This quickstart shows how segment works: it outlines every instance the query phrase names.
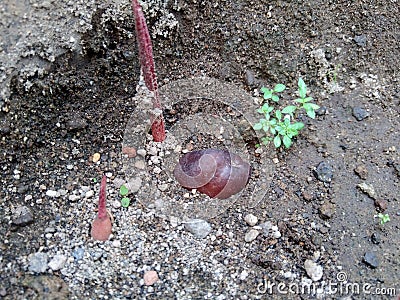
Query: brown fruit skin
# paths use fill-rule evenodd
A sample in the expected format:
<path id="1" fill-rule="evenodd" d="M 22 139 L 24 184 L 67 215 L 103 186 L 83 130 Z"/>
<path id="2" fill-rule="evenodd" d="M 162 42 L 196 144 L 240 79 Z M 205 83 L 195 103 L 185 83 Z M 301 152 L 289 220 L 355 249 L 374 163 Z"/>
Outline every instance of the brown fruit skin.
<path id="1" fill-rule="evenodd" d="M 92 223 L 91 230 L 91 235 L 94 240 L 103 241 L 104 241 L 108 240 L 111 234 L 112 230 L 112 226 L 111 221 L 109 217 L 103 218 L 98 218 L 96 217 Z"/>

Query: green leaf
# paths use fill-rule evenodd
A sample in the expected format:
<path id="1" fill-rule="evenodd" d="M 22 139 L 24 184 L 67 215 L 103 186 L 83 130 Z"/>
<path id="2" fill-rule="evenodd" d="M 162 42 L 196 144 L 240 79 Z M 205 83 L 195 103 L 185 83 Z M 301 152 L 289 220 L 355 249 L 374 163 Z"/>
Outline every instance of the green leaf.
<path id="1" fill-rule="evenodd" d="M 271 101 L 278 102 L 279 100 L 279 96 L 278 96 L 274 94 L 273 94 L 271 98 L 273 100 Z"/>
<path id="2" fill-rule="evenodd" d="M 277 92 L 281 92 L 285 90 L 286 86 L 282 84 L 278 84 L 274 87 L 274 91 Z"/>
<path id="3" fill-rule="evenodd" d="M 314 99 L 311 97 L 307 97 L 301 100 L 303 100 L 303 104 L 304 103 L 308 102 Z"/>
<path id="4" fill-rule="evenodd" d="M 256 130 L 261 130 L 263 126 L 261 123 L 256 123 L 255 125 L 254 123 L 253 129 Z"/>
<path id="5" fill-rule="evenodd" d="M 295 102 L 303 104 L 306 103 L 303 101 L 305 100 L 301 98 L 297 98 L 296 100 L 295 98 Z"/>
<path id="6" fill-rule="evenodd" d="M 271 90 L 267 89 L 266 89 L 262 92 L 264 92 L 264 99 L 270 99 L 272 97 L 273 93 Z"/>
<path id="7" fill-rule="evenodd" d="M 278 120 L 281 120 L 282 118 L 282 112 L 280 110 L 276 110 L 275 115 Z"/>
<path id="8" fill-rule="evenodd" d="M 122 196 L 126 196 L 129 192 L 128 188 L 124 185 L 123 184 L 120 188 L 120 195 Z"/>
<path id="9" fill-rule="evenodd" d="M 292 123 L 291 128 L 297 131 L 303 129 L 304 127 L 304 123 L 300 122 L 297 122 L 293 124 Z"/>
<path id="10" fill-rule="evenodd" d="M 260 148 L 262 146 L 259 144 L 255 144 L 255 148 Z"/>
<path id="11" fill-rule="evenodd" d="M 289 106 L 285 107 L 282 111 L 282 113 L 287 114 L 288 114 L 292 115 L 297 108 L 296 106 Z"/>
<path id="12" fill-rule="evenodd" d="M 292 142 L 291 138 L 285 135 L 283 138 L 283 143 L 286 148 L 289 148 L 291 146 Z"/>
<path id="13" fill-rule="evenodd" d="M 270 127 L 270 131 L 272 135 L 275 135 L 276 133 L 276 129 L 274 127 Z"/>
<path id="14" fill-rule="evenodd" d="M 263 114 L 264 114 L 264 110 L 261 108 L 259 108 L 258 110 L 257 108 L 257 112 Z"/>
<path id="15" fill-rule="evenodd" d="M 300 97 L 304 99 L 305 97 L 306 99 L 306 96 L 307 88 L 305 83 L 301 77 L 300 77 L 298 81 L 299 93 Z"/>
<path id="16" fill-rule="evenodd" d="M 130 202 L 130 198 L 126 197 L 125 197 L 121 199 L 121 206 L 125 208 L 129 206 Z"/>
<path id="17" fill-rule="evenodd" d="M 279 148 L 281 145 L 281 140 L 279 135 L 277 135 L 274 139 L 273 141 L 274 143 L 275 148 Z"/>
<path id="18" fill-rule="evenodd" d="M 313 109 L 310 109 L 306 110 L 306 112 L 309 117 L 313 119 L 315 119 L 315 111 Z"/>

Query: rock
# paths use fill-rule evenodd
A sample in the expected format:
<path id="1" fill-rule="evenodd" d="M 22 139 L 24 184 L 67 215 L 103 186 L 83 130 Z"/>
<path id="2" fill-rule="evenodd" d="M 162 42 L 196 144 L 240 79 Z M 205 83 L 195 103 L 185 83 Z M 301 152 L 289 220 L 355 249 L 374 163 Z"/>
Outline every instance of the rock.
<path id="1" fill-rule="evenodd" d="M 142 149 L 138 149 L 137 152 L 137 154 L 141 156 L 141 157 L 145 157 L 146 153 L 146 150 Z"/>
<path id="2" fill-rule="evenodd" d="M 354 171 L 360 178 L 365 180 L 366 178 L 367 180 L 368 172 L 367 168 L 363 165 L 358 165 L 354 170 Z"/>
<path id="3" fill-rule="evenodd" d="M 373 186 L 369 184 L 363 182 L 363 183 L 357 185 L 358 189 L 359 187 L 361 191 L 365 193 L 370 197 L 373 199 L 375 199 L 376 194 Z"/>
<path id="4" fill-rule="evenodd" d="M 302 197 L 303 195 L 304 200 L 309 201 L 313 199 L 313 195 L 307 191 L 303 191 L 305 192 L 302 192 Z"/>
<path id="5" fill-rule="evenodd" d="M 323 267 L 311 260 L 306 260 L 304 264 L 305 269 L 307 274 L 313 281 L 317 281 L 321 279 L 323 275 Z"/>
<path id="6" fill-rule="evenodd" d="M 145 162 L 143 160 L 139 160 L 135 162 L 134 167 L 138 169 L 143 170 L 146 168 Z"/>
<path id="7" fill-rule="evenodd" d="M 211 231 L 211 226 L 207 221 L 200 219 L 193 219 L 185 223 L 185 228 L 190 232 L 197 238 L 201 239 L 206 237 Z"/>
<path id="8" fill-rule="evenodd" d="M 42 273 L 46 271 L 48 264 L 48 257 L 47 253 L 39 252 L 32 254 L 29 257 L 29 268 L 28 266 L 29 271 L 38 273 Z"/>
<path id="9" fill-rule="evenodd" d="M 149 270 L 151 271 L 145 271 L 143 279 L 144 279 L 144 283 L 147 287 L 148 286 L 152 285 L 159 280 L 159 278 L 157 272 L 153 270 Z"/>
<path id="10" fill-rule="evenodd" d="M 83 258 L 85 250 L 83 249 L 85 248 L 78 247 L 77 249 L 76 247 L 72 253 L 72 256 L 77 260 L 81 260 Z"/>
<path id="11" fill-rule="evenodd" d="M 359 46 L 362 47 L 366 46 L 367 38 L 365 34 L 361 34 L 363 35 L 356 35 L 354 38 L 355 43 Z"/>
<path id="12" fill-rule="evenodd" d="M 246 70 L 245 75 L 245 80 L 247 85 L 249 86 L 253 86 L 255 82 L 255 77 L 254 73 L 250 70 Z"/>
<path id="13" fill-rule="evenodd" d="M 67 121 L 66 126 L 67 124 L 67 129 L 71 131 L 74 131 L 83 129 L 88 125 L 85 119 L 77 115 L 74 115 L 71 119 Z"/>
<path id="14" fill-rule="evenodd" d="M 16 225 L 23 226 L 24 226 L 32 222 L 33 221 L 33 217 L 32 213 L 28 207 L 24 206 L 20 206 L 15 209 L 15 210 L 12 217 L 12 223 Z"/>
<path id="15" fill-rule="evenodd" d="M 316 115 L 318 116 L 322 116 L 326 114 L 327 112 L 327 108 L 325 106 L 321 106 L 320 108 L 316 110 Z"/>
<path id="16" fill-rule="evenodd" d="M 333 203 L 329 202 L 325 202 L 319 209 L 319 211 L 321 218 L 325 219 L 329 219 L 330 218 L 334 215 L 335 211 L 335 206 Z"/>
<path id="17" fill-rule="evenodd" d="M 260 232 L 258 230 L 254 229 L 251 229 L 246 233 L 244 238 L 247 243 L 251 242 L 257 238 Z"/>
<path id="18" fill-rule="evenodd" d="M 273 226 L 272 223 L 273 222 L 268 221 L 259 225 L 262 229 L 264 236 L 269 236 Z"/>
<path id="19" fill-rule="evenodd" d="M 363 262 L 372 268 L 377 268 L 379 266 L 379 262 L 377 256 L 372 252 L 366 252 L 363 259 Z"/>
<path id="20" fill-rule="evenodd" d="M 67 284 L 60 278 L 56 276 L 50 276 L 44 275 L 38 276 L 34 276 L 28 275 L 30 276 L 25 276 L 23 280 L 21 281 L 22 285 L 31 289 L 35 290 L 36 294 L 34 299 L 44 299 L 51 300 L 49 299 L 65 300 L 69 299 L 69 290 Z"/>
<path id="21" fill-rule="evenodd" d="M 66 262 L 67 258 L 65 255 L 55 255 L 52 260 L 48 263 L 48 266 L 54 271 L 55 271 L 59 270 L 63 268 Z"/>
<path id="22" fill-rule="evenodd" d="M 382 212 L 383 212 L 387 209 L 388 205 L 388 202 L 386 200 L 382 199 L 375 199 L 374 203 L 377 210 L 377 211 Z"/>
<path id="23" fill-rule="evenodd" d="M 97 163 L 99 161 L 101 157 L 100 153 L 94 153 L 92 157 L 92 161 L 93 163 Z"/>
<path id="24" fill-rule="evenodd" d="M 132 158 L 136 157 L 137 152 L 135 148 L 133 147 L 123 147 L 122 150 L 122 154 L 125 154 L 129 157 L 127 158 Z"/>
<path id="25" fill-rule="evenodd" d="M 331 182 L 331 181 L 333 177 L 333 169 L 328 163 L 324 162 L 320 162 L 314 172 L 317 179 L 323 182 Z"/>
<path id="26" fill-rule="evenodd" d="M 248 276 L 249 275 L 248 271 L 244 270 L 243 270 L 240 275 L 240 277 L 239 275 L 240 280 L 245 280 Z"/>
<path id="27" fill-rule="evenodd" d="M 380 235 L 378 233 L 374 233 L 371 235 L 371 239 L 372 243 L 377 244 L 379 244 L 381 241 Z"/>
<path id="28" fill-rule="evenodd" d="M 247 214 L 244 218 L 245 222 L 250 226 L 255 226 L 257 224 L 258 220 L 258 219 L 255 215 L 251 214 Z"/>
<path id="29" fill-rule="evenodd" d="M 46 196 L 51 197 L 59 197 L 60 195 L 57 191 L 51 190 L 47 190 L 46 192 Z"/>
<path id="30" fill-rule="evenodd" d="M 353 115 L 356 119 L 357 121 L 361 121 L 366 118 L 370 116 L 370 114 L 364 109 L 360 107 L 354 107 L 353 110 Z"/>
<path id="31" fill-rule="evenodd" d="M 90 190 L 85 193 L 85 198 L 90 198 L 94 196 L 94 191 L 92 190 Z"/>
<path id="32" fill-rule="evenodd" d="M 130 193 L 134 193 L 138 191 L 141 187 L 142 183 L 142 179 L 140 177 L 136 177 L 131 179 L 130 180 L 126 185 Z"/>

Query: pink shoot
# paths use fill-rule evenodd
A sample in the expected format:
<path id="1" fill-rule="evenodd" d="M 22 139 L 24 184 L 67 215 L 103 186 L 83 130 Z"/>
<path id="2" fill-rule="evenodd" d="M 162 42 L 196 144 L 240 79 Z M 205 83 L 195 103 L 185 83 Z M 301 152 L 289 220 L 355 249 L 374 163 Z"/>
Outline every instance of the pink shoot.
<path id="1" fill-rule="evenodd" d="M 91 231 L 91 235 L 95 240 L 104 241 L 108 240 L 109 236 L 111 235 L 112 227 L 111 221 L 106 208 L 106 177 L 107 176 L 103 175 L 100 188 L 98 207 L 98 213 L 92 224 Z"/>
<path id="2" fill-rule="evenodd" d="M 145 82 L 146 85 L 149 91 L 153 92 L 153 109 L 161 110 L 161 105 L 158 91 L 158 87 L 154 64 L 152 46 L 150 36 L 144 15 L 138 0 L 132 0 L 132 6 L 135 19 L 135 28 L 139 51 L 139 58 Z M 162 114 L 157 115 L 153 114 L 151 116 L 153 141 L 161 142 L 166 138 L 164 120 Z"/>

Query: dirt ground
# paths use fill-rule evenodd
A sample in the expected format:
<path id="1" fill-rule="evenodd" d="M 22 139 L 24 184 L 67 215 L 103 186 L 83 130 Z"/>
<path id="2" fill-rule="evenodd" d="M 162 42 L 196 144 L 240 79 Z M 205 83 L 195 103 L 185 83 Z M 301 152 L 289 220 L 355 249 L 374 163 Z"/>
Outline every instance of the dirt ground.
<path id="1" fill-rule="evenodd" d="M 183 273 L 175 259 L 161 266 L 160 279 L 150 290 L 143 287 L 143 283 L 118 282 L 110 284 L 117 290 L 124 284 L 132 287 L 126 294 L 108 293 L 101 280 L 77 283 L 58 270 L 41 274 L 61 279 L 58 298 L 84 299 L 173 299 L 396 299 L 400 294 L 400 209 L 399 205 L 400 149 L 400 45 L 400 4 L 397 0 L 387 1 L 218 1 L 160 1 L 145 10 L 153 40 L 155 62 L 160 85 L 194 76 L 205 76 L 234 85 L 252 95 L 263 86 L 271 87 L 282 82 L 293 92 L 300 76 L 304 79 L 316 103 L 323 107 L 316 119 L 310 121 L 289 150 L 270 150 L 269 158 L 275 160 L 275 168 L 268 192 L 259 205 L 253 208 L 234 205 L 208 222 L 215 228 L 222 228 L 222 237 L 216 241 L 204 241 L 211 250 L 222 254 L 211 259 L 204 251 L 198 265 L 229 262 L 223 279 L 213 276 L 213 271 L 199 267 L 182 280 L 167 279 L 171 272 Z M 53 51 L 54 60 L 41 53 L 54 46 L 42 41 L 32 43 L 21 52 L 12 72 L 6 72 L 6 55 L 2 56 L 3 89 L 9 89 L 1 95 L 0 130 L 1 137 L 0 242 L 0 297 L 7 299 L 55 299 L 26 279 L 40 275 L 28 269 L 27 258 L 31 253 L 53 251 L 59 246 L 49 246 L 49 224 L 70 229 L 76 224 L 73 217 L 82 208 L 65 196 L 51 198 L 46 192 L 51 189 L 64 189 L 68 195 L 83 186 L 96 186 L 92 179 L 107 171 L 112 179 L 121 175 L 121 146 L 126 125 L 136 105 L 131 99 L 135 94 L 140 72 L 133 21 L 128 5 L 122 6 L 126 18 L 110 17 L 109 4 L 102 4 L 89 11 L 91 16 L 75 14 L 74 19 L 86 18 L 91 25 L 71 33 L 78 42 L 75 48 L 62 45 L 63 51 Z M 8 16 L 2 23 L 1 51 L 5 54 L 15 51 L 12 46 L 23 36 L 15 27 L 29 25 L 42 16 L 44 24 L 56 20 L 52 12 L 59 8 L 51 0 L 46 8 L 29 4 L 29 15 L 8 23 L 10 10 L 16 16 L 22 16 L 9 1 L 5 0 L 0 15 Z M 302 278 L 310 277 L 303 264 L 308 258 L 323 268 L 322 282 L 344 288 L 346 283 L 368 288 L 359 292 L 344 290 L 333 292 L 283 294 L 274 289 L 274 293 L 263 292 L 266 280 L 278 284 L 302 283 Z M 271 221 L 277 224 L 282 238 L 270 239 L 260 236 L 249 244 L 243 241 L 248 227 L 243 218 L 248 212 L 257 216 L 260 222 Z M 137 220 L 138 230 L 159 232 L 166 236 L 176 234 L 173 227 L 165 228 L 152 219 L 154 223 Z M 25 206 L 33 210 L 33 222 L 15 225 L 15 208 Z M 316 167 L 324 161 L 333 177 L 325 182 L 318 179 Z M 390 221 L 382 226 L 376 216 L 381 212 L 390 216 Z M 44 71 L 27 72 L 28 62 L 35 62 Z M 131 206 L 148 212 L 153 210 L 136 201 Z M 101 153 L 100 164 L 92 163 L 92 154 Z M 170 26 L 160 22 L 167 14 Z M 86 234 L 90 224 L 84 224 L 81 228 Z M 366 115 L 357 120 L 359 110 Z M 230 246 L 237 250 L 228 255 Z M 234 232 L 235 238 L 229 237 L 228 231 Z M 133 282 L 139 281 L 141 269 Z M 245 265 L 247 276 L 240 272 Z M 345 282 L 338 274 L 347 276 Z M 115 190 L 112 199 L 119 196 Z"/>

